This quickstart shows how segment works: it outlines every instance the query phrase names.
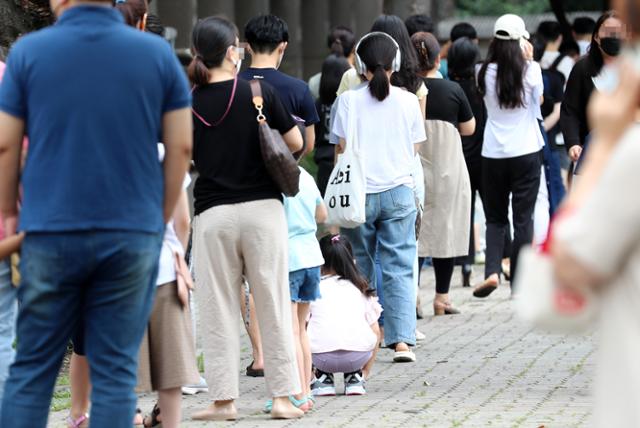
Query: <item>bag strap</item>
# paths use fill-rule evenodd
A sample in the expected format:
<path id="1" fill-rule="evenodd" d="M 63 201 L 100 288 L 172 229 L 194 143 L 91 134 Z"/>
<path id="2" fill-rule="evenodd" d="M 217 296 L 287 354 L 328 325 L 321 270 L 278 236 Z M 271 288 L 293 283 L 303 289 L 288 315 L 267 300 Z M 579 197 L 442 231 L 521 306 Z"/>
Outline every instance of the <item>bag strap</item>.
<path id="1" fill-rule="evenodd" d="M 250 85 L 252 94 L 252 101 L 254 106 L 258 113 L 256 119 L 258 123 L 262 123 L 266 122 L 266 118 L 263 113 L 264 101 L 262 94 L 261 86 L 258 80 L 254 79 L 250 81 Z"/>
<path id="2" fill-rule="evenodd" d="M 231 94 L 225 111 L 221 118 L 217 121 L 213 123 L 209 123 L 198 113 L 192 108 L 192 113 L 207 127 L 216 127 L 222 123 L 229 113 L 233 104 L 235 98 L 238 80 L 237 74 L 234 79 L 234 81 Z M 194 85 L 191 91 L 192 95 L 197 87 Z"/>
<path id="3" fill-rule="evenodd" d="M 553 71 L 557 71 L 557 67 L 558 67 L 560 63 L 566 56 L 565 54 L 560 54 L 554 61 L 550 66 L 548 69 L 549 70 Z"/>

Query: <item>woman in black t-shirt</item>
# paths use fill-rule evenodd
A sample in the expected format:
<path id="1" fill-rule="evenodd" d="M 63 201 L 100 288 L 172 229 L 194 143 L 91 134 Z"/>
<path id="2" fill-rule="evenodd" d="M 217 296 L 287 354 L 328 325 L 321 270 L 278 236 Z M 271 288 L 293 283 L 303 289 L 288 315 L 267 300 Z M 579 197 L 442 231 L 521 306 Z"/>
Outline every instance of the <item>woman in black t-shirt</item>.
<path id="1" fill-rule="evenodd" d="M 331 54 L 325 60 L 322 66 L 322 72 L 320 82 L 319 97 L 316 103 L 316 107 L 320 120 L 315 126 L 315 134 L 316 142 L 315 146 L 314 159 L 318 167 L 317 178 L 318 187 L 323 197 L 325 192 L 329 178 L 334 166 L 335 149 L 335 145 L 331 144 L 329 140 L 331 128 L 330 123 L 331 108 L 337 96 L 337 92 L 342 76 L 351 66 L 346 58 Z"/>
<path id="2" fill-rule="evenodd" d="M 234 420 L 238 415 L 233 401 L 238 398 L 240 298 L 244 276 L 251 285 L 260 326 L 265 335 L 264 360 L 267 384 L 273 397 L 272 418 L 293 418 L 302 416 L 303 412 L 292 405 L 287 397 L 300 391 L 296 362 L 289 297 L 287 259 L 287 229 L 281 193 L 265 168 L 260 149 L 256 108 L 253 104 L 250 84 L 237 76 L 243 52 L 239 47 L 236 27 L 224 18 L 212 17 L 198 22 L 193 33 L 193 51 L 195 56 L 188 73 L 195 85 L 193 94 L 194 136 L 194 162 L 199 175 L 195 184 L 194 255 L 195 276 L 198 282 L 196 300 L 199 306 L 207 379 L 214 402 L 208 408 L 194 414 L 193 418 L 199 420 Z M 269 84 L 261 83 L 266 119 L 270 126 L 280 132 L 292 152 L 302 149 L 302 135 Z"/>
<path id="3" fill-rule="evenodd" d="M 473 135 L 475 128 L 475 120 L 466 96 L 461 88 L 457 83 L 443 79 L 438 75 L 440 46 L 434 36 L 430 33 L 418 32 L 411 38 L 418 55 L 420 71 L 429 92 L 426 112 L 428 144 L 421 146 L 421 157 L 425 172 L 426 190 L 424 219 L 420 235 L 419 254 L 423 258 L 431 255 L 436 279 L 436 295 L 434 301 L 434 311 L 436 315 L 459 313 L 451 305 L 448 294 L 456 257 L 468 254 L 469 242 L 471 199 L 469 178 L 459 135 Z"/>
<path id="4" fill-rule="evenodd" d="M 475 227 L 474 229 L 476 193 L 482 198 L 482 143 L 487 114 L 483 99 L 478 89 L 475 76 L 475 67 L 480 57 L 480 52 L 478 44 L 468 38 L 464 37 L 455 41 L 451 46 L 448 53 L 448 67 L 450 79 L 459 84 L 466 96 L 476 121 L 476 129 L 472 135 L 462 136 L 462 142 L 463 150 L 471 185 L 471 227 L 469 253 L 462 263 L 463 275 L 463 286 L 470 287 L 471 268 L 475 261 L 476 250 Z"/>

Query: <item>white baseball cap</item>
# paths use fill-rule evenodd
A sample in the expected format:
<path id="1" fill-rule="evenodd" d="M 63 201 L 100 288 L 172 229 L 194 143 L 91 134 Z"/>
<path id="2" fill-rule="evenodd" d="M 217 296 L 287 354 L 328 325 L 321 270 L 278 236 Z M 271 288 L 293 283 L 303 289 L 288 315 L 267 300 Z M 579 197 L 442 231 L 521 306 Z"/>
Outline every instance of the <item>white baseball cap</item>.
<path id="1" fill-rule="evenodd" d="M 494 26 L 494 37 L 501 40 L 519 40 L 523 38 L 529 38 L 530 36 L 526 29 L 525 23 L 521 17 L 513 14 L 506 14 L 497 19 Z"/>

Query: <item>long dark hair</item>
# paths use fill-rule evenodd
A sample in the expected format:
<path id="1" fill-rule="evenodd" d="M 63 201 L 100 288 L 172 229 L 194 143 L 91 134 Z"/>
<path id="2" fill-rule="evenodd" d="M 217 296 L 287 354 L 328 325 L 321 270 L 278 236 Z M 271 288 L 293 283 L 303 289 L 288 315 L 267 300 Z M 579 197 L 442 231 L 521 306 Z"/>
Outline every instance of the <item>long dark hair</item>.
<path id="1" fill-rule="evenodd" d="M 591 42 L 588 54 L 590 60 L 593 68 L 592 71 L 592 77 L 599 74 L 604 65 L 604 59 L 600 47 L 598 43 L 595 39 L 599 32 L 605 21 L 611 18 L 620 19 L 620 18 L 617 12 L 613 10 L 610 10 L 601 15 L 597 21 L 594 30 L 592 34 Z"/>
<path id="2" fill-rule="evenodd" d="M 331 52 L 333 54 L 339 57 L 349 57 L 354 49 L 356 41 L 354 33 L 350 28 L 343 26 L 338 26 L 332 29 L 327 39 L 327 45 Z"/>
<path id="3" fill-rule="evenodd" d="M 328 235 L 320 239 L 320 248 L 325 262 L 324 269 L 334 271 L 342 279 L 350 281 L 364 296 L 371 296 L 375 295 L 375 290 L 369 289 L 367 280 L 359 271 L 355 263 L 351 244 L 346 237 L 339 235 Z"/>
<path id="4" fill-rule="evenodd" d="M 380 101 L 386 99 L 390 91 L 390 82 L 386 72 L 391 70 L 398 49 L 392 40 L 386 34 L 373 34 L 361 41 L 357 50 L 357 55 L 359 56 L 369 72 L 373 73 L 373 77 L 369 82 L 369 90 L 373 97 Z"/>
<path id="5" fill-rule="evenodd" d="M 370 32 L 378 31 L 387 33 L 397 42 L 400 48 L 402 58 L 400 71 L 393 74 L 391 78 L 391 84 L 397 87 L 403 88 L 415 94 L 423 83 L 421 78 L 418 75 L 418 63 L 417 56 L 406 27 L 404 23 L 398 16 L 392 15 L 381 15 L 374 23 Z"/>
<path id="6" fill-rule="evenodd" d="M 475 77 L 475 67 L 480 57 L 480 51 L 478 45 L 465 36 L 453 42 L 447 54 L 448 68 L 449 76 L 454 80 L 463 80 L 470 79 Z"/>
<path id="7" fill-rule="evenodd" d="M 495 38 L 490 43 L 487 57 L 480 70 L 478 77 L 478 85 L 480 93 L 484 96 L 486 93 L 486 86 L 485 77 L 489 64 L 495 63 L 497 67 L 496 90 L 499 106 L 504 109 L 514 109 L 524 106 L 524 74 L 527 64 L 522 51 L 519 40 L 503 40 Z"/>
<path id="8" fill-rule="evenodd" d="M 320 82 L 319 97 L 321 104 L 326 105 L 332 105 L 337 97 L 337 91 L 342 77 L 345 72 L 350 69 L 350 65 L 345 57 L 332 54 L 327 57 L 323 63 Z"/>
<path id="9" fill-rule="evenodd" d="M 194 57 L 188 68 L 188 75 L 192 82 L 197 85 L 206 85 L 209 81 L 209 68 L 217 67 L 221 65 L 226 55 L 229 46 L 235 45 L 238 34 L 238 29 L 233 23 L 222 17 L 209 17 L 201 20 L 196 24 L 192 34 L 192 49 Z"/>

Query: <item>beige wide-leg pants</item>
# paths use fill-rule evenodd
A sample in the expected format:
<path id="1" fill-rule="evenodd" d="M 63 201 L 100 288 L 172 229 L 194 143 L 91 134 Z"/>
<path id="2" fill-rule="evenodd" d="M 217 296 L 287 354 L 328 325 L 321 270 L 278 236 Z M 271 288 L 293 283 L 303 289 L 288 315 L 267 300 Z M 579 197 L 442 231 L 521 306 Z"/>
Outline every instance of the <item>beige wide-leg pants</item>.
<path id="1" fill-rule="evenodd" d="M 240 303 L 244 276 L 248 280 L 255 300 L 258 321 L 263 344 L 265 380 L 268 394 L 272 397 L 286 396 L 301 392 L 293 340 L 292 320 L 288 279 L 288 236 L 283 204 L 275 199 L 257 201 L 213 207 L 198 215 L 194 221 L 194 238 L 195 294 L 199 315 L 199 328 L 205 359 L 205 375 L 212 400 L 227 400 L 239 398 L 239 391 L 241 315 Z"/>

